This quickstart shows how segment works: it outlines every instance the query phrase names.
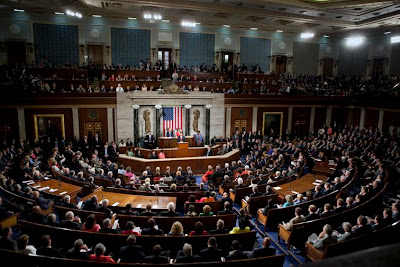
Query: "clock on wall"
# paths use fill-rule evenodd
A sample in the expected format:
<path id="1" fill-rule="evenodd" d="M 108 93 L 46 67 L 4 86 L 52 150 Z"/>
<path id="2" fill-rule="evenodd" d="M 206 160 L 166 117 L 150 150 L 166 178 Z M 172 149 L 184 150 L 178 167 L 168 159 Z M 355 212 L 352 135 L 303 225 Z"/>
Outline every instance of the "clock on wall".
<path id="1" fill-rule="evenodd" d="M 96 119 L 98 115 L 98 112 L 95 110 L 91 110 L 89 113 L 89 117 L 92 119 Z"/>
<path id="2" fill-rule="evenodd" d="M 224 44 L 229 46 L 232 42 L 231 38 L 229 37 L 225 37 L 224 40 Z"/>

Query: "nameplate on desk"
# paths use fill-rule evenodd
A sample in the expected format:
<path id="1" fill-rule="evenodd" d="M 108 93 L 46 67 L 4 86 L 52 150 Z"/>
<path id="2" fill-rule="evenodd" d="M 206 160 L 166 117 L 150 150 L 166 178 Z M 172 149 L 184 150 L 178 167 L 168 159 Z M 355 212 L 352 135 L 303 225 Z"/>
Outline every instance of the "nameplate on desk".
<path id="1" fill-rule="evenodd" d="M 58 189 L 50 189 L 49 192 L 52 192 L 50 193 L 58 191 Z"/>
<path id="2" fill-rule="evenodd" d="M 121 203 L 117 202 L 111 205 L 113 206 L 114 207 L 115 207 Z"/>
<path id="3" fill-rule="evenodd" d="M 67 193 L 67 191 L 63 191 L 65 192 L 62 192 L 58 195 L 63 195 Z"/>
<path id="4" fill-rule="evenodd" d="M 320 183 L 324 182 L 323 181 L 318 179 L 316 180 L 315 181 L 315 182 Z"/>
<path id="5" fill-rule="evenodd" d="M 317 183 L 315 182 L 311 184 L 318 186 L 321 184 L 319 183 Z"/>
<path id="6" fill-rule="evenodd" d="M 46 190 L 51 188 L 48 186 L 40 188 L 39 187 L 38 191 L 43 191 Z"/>
<path id="7" fill-rule="evenodd" d="M 139 204 L 135 207 L 137 208 L 141 208 L 142 206 L 142 204 Z"/>
<path id="8" fill-rule="evenodd" d="M 274 190 L 278 190 L 283 189 L 281 187 L 277 186 L 278 187 L 273 187 Z"/>

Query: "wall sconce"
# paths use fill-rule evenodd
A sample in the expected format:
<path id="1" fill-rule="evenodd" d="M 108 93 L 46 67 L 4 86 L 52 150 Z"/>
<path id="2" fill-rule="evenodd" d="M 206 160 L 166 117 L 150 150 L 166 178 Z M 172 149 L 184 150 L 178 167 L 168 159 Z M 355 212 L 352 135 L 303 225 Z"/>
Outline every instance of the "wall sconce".
<path id="1" fill-rule="evenodd" d="M 275 55 L 271 55 L 273 56 L 269 56 L 271 62 L 272 64 L 275 60 Z"/>
<path id="2" fill-rule="evenodd" d="M 319 61 L 319 65 L 322 66 L 324 62 L 322 59 Z"/>
<path id="3" fill-rule="evenodd" d="M 110 46 L 106 46 L 107 55 L 109 56 L 110 52 Z"/>
<path id="4" fill-rule="evenodd" d="M 216 58 L 216 60 L 219 60 L 220 54 L 222 52 L 215 52 Z"/>
<path id="5" fill-rule="evenodd" d="M 288 64 L 291 64 L 293 59 L 292 55 L 291 57 L 288 57 Z"/>
<path id="6" fill-rule="evenodd" d="M 82 56 L 84 53 L 84 45 L 80 45 L 81 51 Z"/>
<path id="7" fill-rule="evenodd" d="M 27 43 L 28 52 L 31 53 L 33 53 L 33 43 Z"/>

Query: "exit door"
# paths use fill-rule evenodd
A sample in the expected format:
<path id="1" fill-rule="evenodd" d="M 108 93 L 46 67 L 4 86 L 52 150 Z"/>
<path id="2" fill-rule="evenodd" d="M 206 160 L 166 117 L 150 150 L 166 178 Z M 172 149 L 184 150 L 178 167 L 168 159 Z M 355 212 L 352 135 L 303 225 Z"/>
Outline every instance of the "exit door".
<path id="1" fill-rule="evenodd" d="M 87 135 L 89 140 L 93 139 L 96 133 L 101 139 L 102 135 L 102 123 L 100 122 L 86 122 L 85 125 L 85 135 Z"/>
<path id="2" fill-rule="evenodd" d="M 159 62 L 161 62 L 162 67 L 161 76 L 161 77 L 166 78 L 171 78 L 172 73 L 170 72 L 169 68 L 171 61 L 172 53 L 172 49 L 164 48 L 159 48 L 158 51 L 157 58 Z"/>

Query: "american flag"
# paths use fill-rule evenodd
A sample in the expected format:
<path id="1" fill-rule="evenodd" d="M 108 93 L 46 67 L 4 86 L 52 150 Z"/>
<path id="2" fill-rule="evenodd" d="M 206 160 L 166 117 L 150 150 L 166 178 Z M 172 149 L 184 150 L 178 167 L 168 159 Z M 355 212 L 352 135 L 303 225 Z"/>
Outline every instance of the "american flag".
<path id="1" fill-rule="evenodd" d="M 167 107 L 163 109 L 163 134 L 165 137 L 166 130 L 170 127 L 173 131 L 178 128 L 182 128 L 183 107 Z"/>

